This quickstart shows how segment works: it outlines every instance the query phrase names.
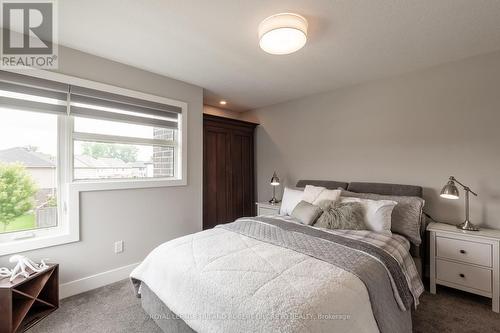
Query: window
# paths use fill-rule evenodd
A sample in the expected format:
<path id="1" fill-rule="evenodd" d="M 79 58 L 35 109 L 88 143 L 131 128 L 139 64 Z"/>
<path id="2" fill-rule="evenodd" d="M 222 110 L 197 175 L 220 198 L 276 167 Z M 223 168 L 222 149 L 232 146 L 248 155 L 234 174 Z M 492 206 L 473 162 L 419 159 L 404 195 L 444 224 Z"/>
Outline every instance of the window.
<path id="1" fill-rule="evenodd" d="M 175 178 L 175 154 L 177 141 L 177 129 L 165 128 L 87 118 L 75 117 L 74 122 L 75 127 L 73 136 L 74 144 L 73 150 L 74 154 L 73 161 L 73 176 L 75 180 L 139 178 L 151 178 L 158 177 Z"/>
<path id="2" fill-rule="evenodd" d="M 0 71 L 0 255 L 79 240 L 79 192 L 84 191 L 180 185 L 185 184 L 186 153 L 181 144 L 186 141 L 186 127 L 182 120 L 187 108 L 185 103 L 135 92 L 51 73 L 34 71 L 35 77 Z"/>
<path id="3" fill-rule="evenodd" d="M 57 115 L 34 112 L 20 111 L 7 108 L 0 110 L 0 122 L 2 129 L 0 133 L 0 183 L 2 181 L 0 197 L 0 235 L 25 230 L 30 230 L 57 226 L 58 207 L 60 207 L 57 174 L 57 152 L 58 148 L 57 131 L 58 122 Z"/>
<path id="4" fill-rule="evenodd" d="M 178 162 L 178 130 L 182 108 L 175 106 L 137 99 L 78 87 L 74 87 L 71 91 L 71 112 L 74 116 L 73 149 L 73 177 L 74 181 L 106 179 L 135 179 L 156 178 L 175 179 L 181 171 L 176 168 Z"/>

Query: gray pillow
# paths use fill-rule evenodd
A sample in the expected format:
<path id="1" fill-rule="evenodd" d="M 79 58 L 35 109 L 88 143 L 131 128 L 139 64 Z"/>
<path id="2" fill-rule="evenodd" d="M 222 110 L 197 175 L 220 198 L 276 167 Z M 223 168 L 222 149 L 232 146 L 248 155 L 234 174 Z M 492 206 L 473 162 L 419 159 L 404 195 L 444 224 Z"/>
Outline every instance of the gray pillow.
<path id="1" fill-rule="evenodd" d="M 302 223 L 308 225 L 312 225 L 323 212 L 321 208 L 305 201 L 300 201 L 295 207 L 292 211 L 291 216 L 297 219 Z"/>
<path id="2" fill-rule="evenodd" d="M 324 208 L 324 212 L 318 219 L 314 226 L 323 228 L 332 229 L 361 230 L 365 230 L 367 229 L 364 223 L 364 217 L 363 208 L 361 204 L 357 202 L 342 202 L 338 201 L 332 203 Z"/>
<path id="3" fill-rule="evenodd" d="M 352 197 L 376 200 L 392 200 L 398 203 L 397 204 L 392 211 L 391 231 L 402 235 L 408 238 L 414 245 L 421 245 L 421 238 L 420 233 L 422 217 L 422 212 L 425 201 L 422 198 L 409 196 L 397 196 L 383 195 L 368 193 L 358 193 L 342 190 L 341 196 L 348 197 Z"/>

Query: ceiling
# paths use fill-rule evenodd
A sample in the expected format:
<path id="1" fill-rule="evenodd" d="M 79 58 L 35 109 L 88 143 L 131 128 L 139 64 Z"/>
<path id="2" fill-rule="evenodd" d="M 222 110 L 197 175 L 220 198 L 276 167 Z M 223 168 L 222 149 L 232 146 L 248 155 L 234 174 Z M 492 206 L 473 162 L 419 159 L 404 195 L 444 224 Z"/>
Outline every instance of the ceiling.
<path id="1" fill-rule="evenodd" d="M 240 111 L 257 108 L 345 86 L 411 71 L 434 65 L 500 49 L 500 1 L 496 0 L 230 0 L 65 0 L 59 2 L 59 42 L 63 45 L 203 87 L 205 91 L 205 103 L 217 106 L 220 99 L 229 101 L 225 108 Z M 304 48 L 291 55 L 275 56 L 264 53 L 258 46 L 257 28 L 260 21 L 270 15 L 286 11 L 297 12 L 309 20 L 309 40 Z"/>

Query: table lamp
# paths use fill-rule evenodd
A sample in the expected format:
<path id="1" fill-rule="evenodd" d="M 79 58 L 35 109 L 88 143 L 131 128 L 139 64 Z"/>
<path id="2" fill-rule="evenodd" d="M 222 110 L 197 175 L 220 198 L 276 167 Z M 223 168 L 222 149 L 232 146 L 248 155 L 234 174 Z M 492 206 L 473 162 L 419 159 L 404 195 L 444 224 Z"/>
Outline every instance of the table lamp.
<path id="1" fill-rule="evenodd" d="M 281 201 L 277 199 L 275 195 L 276 187 L 280 185 L 280 181 L 276 173 L 277 172 L 274 172 L 270 182 L 270 184 L 273 188 L 273 196 L 271 200 L 269 200 L 269 203 L 274 204 L 276 204 L 280 202 Z"/>
<path id="2" fill-rule="evenodd" d="M 464 230 L 473 231 L 477 231 L 480 229 L 469 221 L 469 192 L 476 196 L 478 195 L 474 192 L 467 186 L 463 184 L 454 177 L 450 176 L 448 181 L 446 185 L 442 189 L 440 195 L 442 198 L 449 199 L 459 199 L 459 191 L 455 183 L 457 183 L 462 186 L 465 192 L 465 213 L 466 217 L 464 222 L 458 225 L 457 224 L 457 228 Z"/>

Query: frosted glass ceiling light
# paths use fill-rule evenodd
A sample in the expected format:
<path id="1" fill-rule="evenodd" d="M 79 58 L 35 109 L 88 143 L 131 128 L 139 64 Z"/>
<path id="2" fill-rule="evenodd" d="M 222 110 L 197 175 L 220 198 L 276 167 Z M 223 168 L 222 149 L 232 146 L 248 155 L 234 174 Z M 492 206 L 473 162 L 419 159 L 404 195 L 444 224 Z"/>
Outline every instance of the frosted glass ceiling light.
<path id="1" fill-rule="evenodd" d="M 259 26 L 259 33 L 260 47 L 266 52 L 271 54 L 280 55 L 289 54 L 297 51 L 303 47 L 307 40 L 307 32 L 308 24 L 306 19 L 298 14 L 288 13 L 280 13 L 269 17 L 262 21 Z"/>

